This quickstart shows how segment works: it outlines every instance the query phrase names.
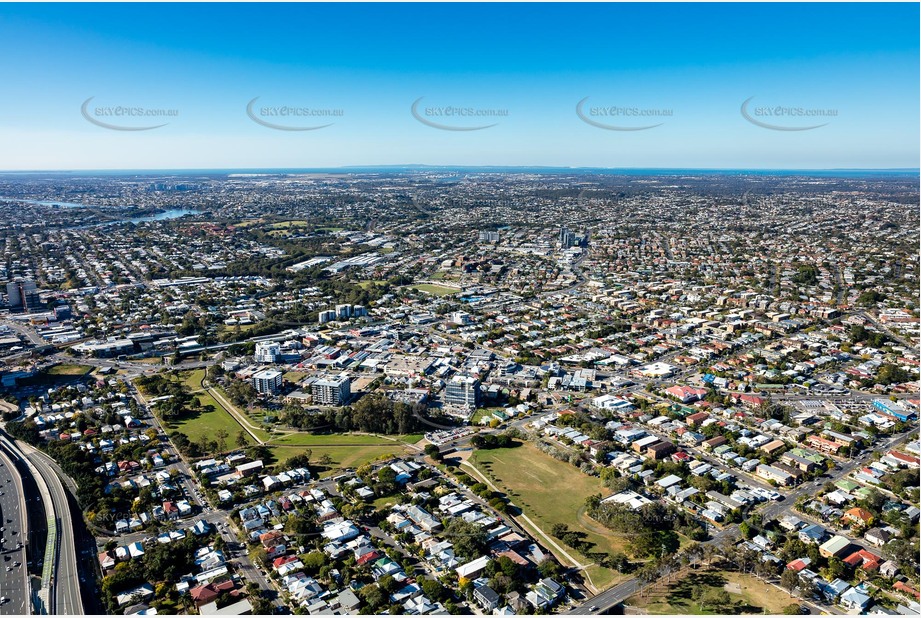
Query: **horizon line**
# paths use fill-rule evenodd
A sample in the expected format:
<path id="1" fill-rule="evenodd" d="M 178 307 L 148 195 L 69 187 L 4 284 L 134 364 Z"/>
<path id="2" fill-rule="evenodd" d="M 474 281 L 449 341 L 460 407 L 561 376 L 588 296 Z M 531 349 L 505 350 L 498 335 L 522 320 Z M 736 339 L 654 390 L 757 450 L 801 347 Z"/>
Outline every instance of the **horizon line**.
<path id="1" fill-rule="evenodd" d="M 282 173 L 320 171 L 337 171 L 346 173 L 358 170 L 469 170 L 473 169 L 506 170 L 599 171 L 704 172 L 822 172 L 915 173 L 921 174 L 921 167 L 892 167 L 878 168 L 866 167 L 836 168 L 792 168 L 758 167 L 739 168 L 723 167 L 647 167 L 643 166 L 629 167 L 545 165 L 472 165 L 390 164 L 360 164 L 325 167 L 222 167 L 208 168 L 192 167 L 170 168 L 114 168 L 58 169 L 25 169 L 21 170 L 9 169 L 0 170 L 0 174 L 37 174 L 46 173 L 69 174 L 98 173 L 162 173 L 169 172 L 174 173 L 211 172 L 215 173 L 238 172 Z"/>

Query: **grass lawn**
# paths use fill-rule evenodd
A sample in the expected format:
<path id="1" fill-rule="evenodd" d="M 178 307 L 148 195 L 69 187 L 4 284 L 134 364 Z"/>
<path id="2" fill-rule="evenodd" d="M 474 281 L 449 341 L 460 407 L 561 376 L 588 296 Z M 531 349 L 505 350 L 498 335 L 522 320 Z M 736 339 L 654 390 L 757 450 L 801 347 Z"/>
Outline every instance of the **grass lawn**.
<path id="1" fill-rule="evenodd" d="M 168 425 L 169 429 L 174 429 L 183 433 L 193 442 L 197 442 L 204 435 L 210 440 L 216 440 L 216 432 L 220 429 L 225 430 L 228 435 L 226 445 L 228 449 L 235 447 L 237 434 L 243 430 L 239 423 L 216 401 L 207 393 L 197 394 L 198 401 L 206 409 L 199 414 Z M 254 443 L 249 434 L 243 431 L 248 444 Z"/>
<path id="2" fill-rule="evenodd" d="M 307 372 L 293 371 L 288 371 L 283 374 L 283 379 L 289 382 L 296 383 L 305 378 L 308 374 Z"/>
<path id="3" fill-rule="evenodd" d="M 359 287 L 366 289 L 376 284 L 378 285 L 382 285 L 386 283 L 386 280 L 363 280 L 358 283 Z"/>
<path id="4" fill-rule="evenodd" d="M 272 453 L 276 462 L 281 463 L 293 456 L 304 453 L 308 448 L 311 452 L 311 462 L 316 462 L 325 455 L 329 456 L 332 462 L 327 470 L 320 473 L 320 477 L 331 475 L 343 468 L 355 468 L 364 464 L 382 457 L 388 457 L 402 453 L 405 447 L 399 443 L 392 443 L 388 445 L 351 446 L 290 446 L 273 444 L 267 447 Z"/>
<path id="5" fill-rule="evenodd" d="M 295 227 L 305 227 L 309 225 L 309 222 L 304 220 L 294 220 L 290 221 L 277 222 L 272 224 L 267 229 L 285 229 Z"/>
<path id="6" fill-rule="evenodd" d="M 205 376 L 205 369 L 197 369 L 191 371 L 179 373 L 182 382 L 193 392 L 202 390 L 202 381 Z"/>
<path id="7" fill-rule="evenodd" d="M 47 369 L 46 373 L 49 375 L 70 376 L 82 376 L 87 374 L 94 370 L 92 366 L 76 364 L 59 364 Z"/>
<path id="8" fill-rule="evenodd" d="M 416 434 L 393 436 L 394 440 L 389 440 L 378 436 L 358 434 L 320 434 L 296 433 L 283 436 L 271 441 L 269 447 L 277 462 L 283 462 L 290 457 L 311 450 L 311 462 L 316 462 L 326 454 L 332 460 L 327 470 L 321 472 L 320 477 L 335 473 L 339 469 L 357 467 L 376 459 L 398 455 L 406 451 L 406 444 L 418 442 L 423 436 Z"/>
<path id="9" fill-rule="evenodd" d="M 326 434 L 313 434 L 305 432 L 300 432 L 286 435 L 272 441 L 272 445 L 289 446 L 347 446 L 351 447 L 364 446 L 391 446 L 402 447 L 402 443 L 413 443 L 418 441 L 423 437 L 419 434 L 401 435 L 392 436 L 393 440 L 372 435 L 340 433 Z"/>
<path id="10" fill-rule="evenodd" d="M 145 364 L 158 365 L 163 364 L 163 361 L 162 357 L 144 357 L 146 358 L 139 359 L 133 362 Z"/>
<path id="11" fill-rule="evenodd" d="M 785 606 L 795 603 L 799 605 L 799 600 L 782 590 L 764 583 L 752 576 L 740 573 L 720 571 L 715 568 L 708 569 L 702 568 L 680 579 L 668 584 L 663 581 L 648 589 L 645 595 L 636 595 L 628 599 L 625 604 L 632 607 L 644 609 L 648 614 L 691 614 L 695 615 L 710 614 L 782 614 Z M 730 603 L 725 606 L 716 606 L 704 602 L 702 605 L 692 599 L 691 592 L 696 588 L 703 588 L 706 596 L 725 589 L 729 592 Z"/>
<path id="12" fill-rule="evenodd" d="M 395 505 L 398 503 L 398 499 L 394 496 L 385 496 L 374 499 L 370 504 L 377 510 L 381 510 Z"/>
<path id="13" fill-rule="evenodd" d="M 595 544 L 595 550 L 609 553 L 620 552 L 628 554 L 626 539 L 591 520 L 583 513 L 585 500 L 590 494 L 607 493 L 600 479 L 586 475 L 567 463 L 559 461 L 540 451 L 528 442 L 519 447 L 507 449 L 475 450 L 470 461 L 481 471 L 488 472 L 493 483 L 507 491 L 512 501 L 549 536 L 552 526 L 557 523 L 565 524 L 572 530 L 585 534 L 585 540 Z M 595 588 L 605 588 L 627 577 L 616 571 L 595 566 L 587 569 Z M 554 538 L 569 554 L 588 562 L 585 557 Z"/>
<path id="14" fill-rule="evenodd" d="M 498 411 L 504 408 L 497 408 L 483 408 L 477 409 L 473 415 L 470 420 L 470 424 L 475 426 L 479 426 L 482 418 L 486 417 L 491 416 L 493 412 Z"/>
<path id="15" fill-rule="evenodd" d="M 432 284 L 419 284 L 411 286 L 414 289 L 431 294 L 435 296 L 444 296 L 459 293 L 459 289 Z"/>

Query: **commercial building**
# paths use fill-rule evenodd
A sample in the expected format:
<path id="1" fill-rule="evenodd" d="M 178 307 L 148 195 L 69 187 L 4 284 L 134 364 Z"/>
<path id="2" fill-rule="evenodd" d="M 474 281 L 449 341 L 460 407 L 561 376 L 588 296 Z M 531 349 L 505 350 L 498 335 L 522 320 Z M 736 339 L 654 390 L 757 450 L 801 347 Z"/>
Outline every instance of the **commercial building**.
<path id="1" fill-rule="evenodd" d="M 450 379 L 446 387 L 444 399 L 446 404 L 475 408 L 479 406 L 479 388 L 480 384 L 479 380 L 470 376 L 456 375 Z"/>
<path id="2" fill-rule="evenodd" d="M 342 405 L 348 401 L 351 396 L 350 388 L 351 380 L 347 375 L 344 374 L 336 377 L 321 379 L 316 381 L 311 384 L 312 399 L 314 404 L 329 405 Z"/>
<path id="3" fill-rule="evenodd" d="M 252 376 L 252 383 L 257 392 L 265 394 L 269 394 L 273 395 L 279 392 L 283 384 L 282 372 L 274 369 L 268 369 L 258 372 Z"/>
<path id="4" fill-rule="evenodd" d="M 256 362 L 266 364 L 275 363 L 281 354 L 280 345 L 278 342 L 256 342 L 254 358 Z"/>
<path id="5" fill-rule="evenodd" d="M 6 288 L 9 306 L 11 311 L 36 311 L 44 309 L 38 294 L 35 281 L 27 279 L 17 279 L 7 283 Z"/>

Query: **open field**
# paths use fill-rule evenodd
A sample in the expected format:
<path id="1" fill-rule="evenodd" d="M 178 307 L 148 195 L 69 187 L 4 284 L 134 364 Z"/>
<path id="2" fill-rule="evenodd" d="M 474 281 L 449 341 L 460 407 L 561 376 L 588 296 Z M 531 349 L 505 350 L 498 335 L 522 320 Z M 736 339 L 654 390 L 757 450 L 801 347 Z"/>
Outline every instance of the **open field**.
<path id="1" fill-rule="evenodd" d="M 340 433 L 326 434 L 315 434 L 304 432 L 298 432 L 285 435 L 272 441 L 272 445 L 291 446 L 362 446 L 395 445 L 399 446 L 403 443 L 413 443 L 418 441 L 423 437 L 419 434 L 389 436 L 394 439 L 389 439 L 373 435 Z"/>
<path id="2" fill-rule="evenodd" d="M 418 284 L 410 286 L 414 289 L 431 294 L 435 296 L 445 296 L 458 293 L 461 291 L 457 289 L 433 284 Z"/>
<path id="3" fill-rule="evenodd" d="M 507 491 L 512 501 L 549 536 L 553 525 L 559 523 L 567 525 L 570 529 L 585 534 L 585 540 L 594 543 L 597 551 L 628 553 L 626 539 L 606 530 L 599 524 L 591 520 L 582 512 L 585 498 L 595 493 L 608 494 L 599 478 L 587 476 L 567 463 L 559 461 L 540 451 L 533 445 L 526 443 L 517 448 L 474 451 L 471 461 L 481 471 L 487 472 L 495 484 Z M 599 589 L 608 587 L 627 577 L 613 570 L 592 565 L 587 570 L 593 584 Z M 589 563 L 588 559 L 554 538 L 571 555 Z"/>
<path id="4" fill-rule="evenodd" d="M 76 364 L 60 364 L 49 368 L 46 372 L 48 375 L 69 376 L 82 376 L 87 374 L 94 370 L 92 366 Z"/>
<path id="5" fill-rule="evenodd" d="M 293 220 L 289 221 L 276 222 L 268 226 L 268 229 L 286 229 L 291 228 L 306 227 L 310 225 L 309 221 L 303 220 Z"/>
<path id="6" fill-rule="evenodd" d="M 307 372 L 295 371 L 288 371 L 283 374 L 283 379 L 289 382 L 296 383 L 300 381 L 309 375 Z"/>
<path id="7" fill-rule="evenodd" d="M 209 440 L 216 440 L 216 433 L 220 428 L 228 433 L 227 445 L 228 449 L 235 447 L 237 434 L 243 430 L 239 423 L 216 401 L 207 393 L 197 394 L 198 401 L 206 410 L 198 414 L 173 423 L 168 424 L 168 431 L 174 429 L 185 434 L 193 442 L 197 442 L 203 435 Z M 248 434 L 243 432 L 248 444 L 252 444 L 252 440 Z"/>
<path id="8" fill-rule="evenodd" d="M 646 596 L 636 595 L 628 599 L 625 604 L 631 607 L 645 610 L 648 614 L 691 614 L 695 615 L 712 614 L 782 614 L 785 606 L 795 603 L 799 605 L 799 600 L 782 590 L 764 583 L 751 575 L 702 568 L 670 584 L 662 582 L 647 590 Z M 703 588 L 704 597 L 726 589 L 729 593 L 729 603 L 723 606 L 705 602 L 699 603 L 692 599 L 692 591 L 696 588 Z"/>
<path id="9" fill-rule="evenodd" d="M 198 391 L 202 389 L 202 381 L 205 375 L 205 369 L 197 369 L 179 374 L 182 381 L 192 392 Z"/>
<path id="10" fill-rule="evenodd" d="M 364 446 L 290 446 L 273 444 L 268 447 L 277 463 L 282 463 L 292 456 L 301 454 L 308 450 L 311 450 L 311 462 L 317 462 L 326 454 L 332 460 L 327 471 L 321 473 L 320 476 L 326 476 L 336 473 L 338 469 L 347 468 L 354 468 L 379 458 L 392 456 L 403 452 L 406 447 L 402 443 L 394 442 L 395 443 Z"/>

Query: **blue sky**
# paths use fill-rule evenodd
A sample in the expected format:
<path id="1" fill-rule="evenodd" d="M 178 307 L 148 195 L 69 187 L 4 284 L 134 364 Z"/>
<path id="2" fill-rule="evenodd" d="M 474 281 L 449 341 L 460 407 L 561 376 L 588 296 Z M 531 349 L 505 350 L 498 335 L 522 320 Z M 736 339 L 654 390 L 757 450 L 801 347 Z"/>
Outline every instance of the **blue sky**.
<path id="1" fill-rule="evenodd" d="M 212 4 L 0 5 L 0 147 L 0 169 L 136 169 L 301 167 L 395 164 L 802 169 L 919 167 L 919 6 L 915 4 L 847 4 L 450 4 L 218 5 Z M 314 118 L 267 116 L 262 108 L 283 106 L 341 111 L 341 115 Z M 105 117 L 103 108 L 117 106 L 178 111 L 169 118 Z M 257 97 L 252 113 L 260 119 L 285 126 L 333 125 L 313 131 L 281 131 L 257 124 L 246 113 L 247 103 Z M 435 116 L 444 107 L 506 113 L 497 117 Z M 416 115 L 443 126 L 462 128 L 496 124 L 480 131 L 447 131 L 425 124 L 411 114 L 412 103 L 422 97 Z M 89 118 L 118 127 L 167 125 L 147 131 L 119 131 L 95 125 L 80 112 L 88 98 Z M 576 114 L 576 105 L 585 98 L 582 117 L 622 129 L 661 124 L 648 130 L 610 130 L 591 125 Z M 651 110 L 655 117 L 629 116 L 612 108 Z M 748 116 L 775 128 L 758 127 L 740 112 L 749 97 Z M 820 125 L 812 130 L 780 130 Z"/>

